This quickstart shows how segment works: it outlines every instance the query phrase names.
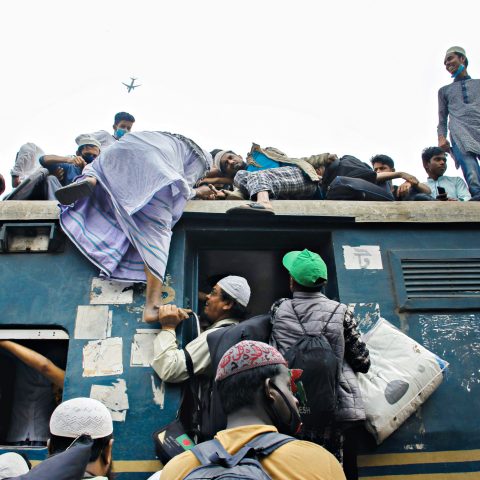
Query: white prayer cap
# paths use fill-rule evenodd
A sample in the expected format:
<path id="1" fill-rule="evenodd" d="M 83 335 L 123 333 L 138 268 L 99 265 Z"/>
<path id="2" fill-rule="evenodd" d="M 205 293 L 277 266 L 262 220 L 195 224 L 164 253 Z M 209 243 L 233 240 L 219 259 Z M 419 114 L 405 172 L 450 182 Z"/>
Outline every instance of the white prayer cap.
<path id="1" fill-rule="evenodd" d="M 238 303 L 246 308 L 250 299 L 251 291 L 250 287 L 246 279 L 242 277 L 230 275 L 218 281 L 218 284 L 224 292 L 225 292 L 238 302 Z"/>
<path id="2" fill-rule="evenodd" d="M 103 438 L 113 433 L 113 424 L 111 415 L 108 409 L 99 401 L 94 399 L 83 397 L 79 397 L 61 403 L 54 411 L 50 420 L 50 433 L 57 436 L 72 438 L 76 438 L 83 434 L 89 435 L 94 439 Z"/>
<path id="3" fill-rule="evenodd" d="M 97 139 L 90 135 L 80 134 L 75 140 L 79 148 L 85 145 L 91 145 L 96 146 L 100 149 L 101 148 L 101 144 L 100 143 Z"/>
<path id="4" fill-rule="evenodd" d="M 22 475 L 28 472 L 29 468 L 25 460 L 22 456 L 14 452 L 4 453 L 5 454 L 0 455 L 0 479 L 15 477 Z"/>
<path id="5" fill-rule="evenodd" d="M 216 153 L 215 154 L 213 158 L 214 166 L 218 168 L 220 168 L 220 162 L 224 154 L 225 154 L 229 151 L 225 150 L 221 150 Z"/>

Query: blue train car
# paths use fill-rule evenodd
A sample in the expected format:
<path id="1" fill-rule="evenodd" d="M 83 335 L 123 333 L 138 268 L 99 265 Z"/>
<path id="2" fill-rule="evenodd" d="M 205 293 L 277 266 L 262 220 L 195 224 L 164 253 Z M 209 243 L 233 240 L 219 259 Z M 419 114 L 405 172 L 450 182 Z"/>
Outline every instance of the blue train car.
<path id="1" fill-rule="evenodd" d="M 199 309 L 198 291 L 207 288 L 209 280 L 225 273 L 244 275 L 252 286 L 251 314 L 265 313 L 276 298 L 289 295 L 288 277 L 280 262 L 285 251 L 308 248 L 321 254 L 330 269 L 326 295 L 352 305 L 364 332 L 381 316 L 451 364 L 441 386 L 416 413 L 378 447 L 366 440 L 359 455 L 360 476 L 365 480 L 480 478 L 480 366 L 480 205 L 474 202 L 360 202 L 274 201 L 275 217 L 231 217 L 224 213 L 234 203 L 192 201 L 174 230 L 164 291 L 164 301 Z M 143 290 L 140 286 L 107 282 L 59 230 L 57 208 L 54 202 L 0 202 L 0 271 L 2 282 L 0 336 L 38 345 L 45 341 L 63 356 L 66 372 L 63 399 L 87 395 L 104 401 L 114 417 L 114 467 L 119 479 L 143 480 L 162 466 L 155 457 L 151 433 L 175 417 L 180 397 L 179 386 L 162 383 L 149 366 L 157 326 L 142 323 Z M 4 432 L 13 408 L 7 387 L 1 382 L 0 451 L 13 449 L 5 445 Z M 46 447 L 30 447 L 21 450 L 37 462 L 46 457 Z M 192 338 L 194 326 L 187 322 L 179 328 L 179 337 L 184 344 Z M 15 377 L 13 371 L 1 377 Z"/>

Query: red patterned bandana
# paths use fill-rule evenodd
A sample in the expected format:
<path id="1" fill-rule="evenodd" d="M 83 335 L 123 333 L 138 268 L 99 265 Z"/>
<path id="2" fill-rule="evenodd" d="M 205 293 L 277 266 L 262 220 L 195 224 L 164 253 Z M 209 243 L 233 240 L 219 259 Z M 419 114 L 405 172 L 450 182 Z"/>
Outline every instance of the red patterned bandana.
<path id="1" fill-rule="evenodd" d="M 239 343 L 230 348 L 223 356 L 220 361 L 217 369 L 215 381 L 220 381 L 240 372 L 263 366 L 281 364 L 289 367 L 283 356 L 273 347 L 262 342 L 247 340 Z"/>

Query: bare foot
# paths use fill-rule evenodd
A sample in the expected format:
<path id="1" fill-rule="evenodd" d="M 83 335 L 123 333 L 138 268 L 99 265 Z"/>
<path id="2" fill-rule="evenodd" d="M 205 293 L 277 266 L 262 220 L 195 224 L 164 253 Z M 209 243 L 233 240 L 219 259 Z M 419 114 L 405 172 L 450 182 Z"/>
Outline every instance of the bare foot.
<path id="1" fill-rule="evenodd" d="M 273 210 L 272 204 L 270 202 L 269 193 L 265 191 L 263 191 L 257 193 L 257 197 L 256 202 L 262 205 L 266 208 L 270 210 Z"/>
<path id="2" fill-rule="evenodd" d="M 146 305 L 143 312 L 143 321 L 146 323 L 155 323 L 159 321 L 158 316 L 159 311 L 159 307 L 158 305 L 148 306 Z"/>
<path id="3" fill-rule="evenodd" d="M 153 323 L 158 321 L 159 306 L 163 304 L 162 295 L 162 289 L 163 285 L 162 281 L 152 274 L 146 265 L 144 266 L 147 280 L 146 293 L 146 300 L 143 315 L 143 321 L 147 323 Z"/>

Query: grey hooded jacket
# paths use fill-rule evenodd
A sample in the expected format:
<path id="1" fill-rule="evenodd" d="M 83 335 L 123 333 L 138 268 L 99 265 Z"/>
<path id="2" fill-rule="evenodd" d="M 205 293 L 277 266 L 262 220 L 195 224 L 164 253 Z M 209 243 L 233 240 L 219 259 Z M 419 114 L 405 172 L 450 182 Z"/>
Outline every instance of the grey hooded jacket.
<path id="1" fill-rule="evenodd" d="M 329 299 L 321 293 L 299 292 L 294 292 L 293 299 L 282 299 L 274 303 L 272 307 L 272 343 L 283 354 L 303 335 L 303 331 L 298 322 L 297 317 L 301 321 L 307 333 L 313 335 L 321 333 L 330 316 L 334 313 L 326 328 L 325 335 L 342 367 L 338 379 L 338 404 L 335 418 L 336 422 L 350 422 L 361 421 L 365 419 L 365 409 L 354 370 L 366 373 L 370 366 L 370 362 L 368 350 L 361 339 L 352 314 L 345 305 Z"/>

